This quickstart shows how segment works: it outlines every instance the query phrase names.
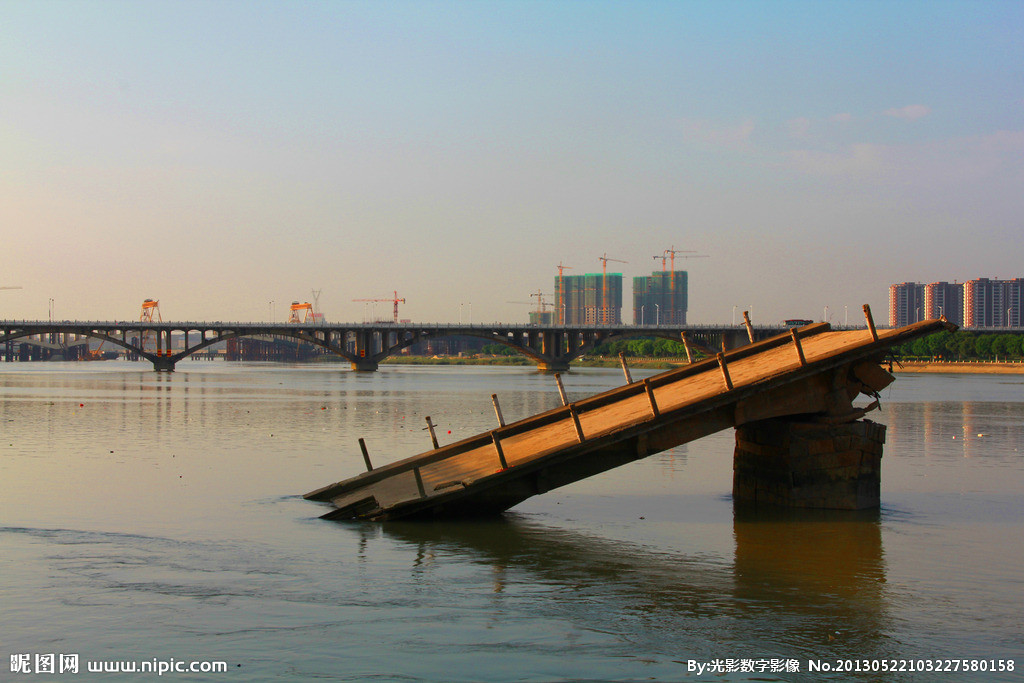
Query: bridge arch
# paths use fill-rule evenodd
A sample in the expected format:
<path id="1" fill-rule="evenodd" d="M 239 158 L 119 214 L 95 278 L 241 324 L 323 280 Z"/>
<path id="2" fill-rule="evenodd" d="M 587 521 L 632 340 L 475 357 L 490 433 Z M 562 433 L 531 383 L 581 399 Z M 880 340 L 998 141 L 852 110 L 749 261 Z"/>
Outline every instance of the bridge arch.
<path id="1" fill-rule="evenodd" d="M 172 371 L 177 361 L 201 351 L 216 343 L 242 338 L 284 338 L 314 345 L 349 362 L 356 370 L 375 370 L 380 362 L 419 341 L 457 336 L 473 337 L 508 347 L 536 362 L 540 371 L 566 371 L 573 360 L 593 351 L 598 344 L 625 339 L 651 337 L 680 341 L 680 332 L 689 332 L 690 345 L 714 354 L 722 344 L 730 348 L 748 343 L 743 328 L 684 326 L 546 326 L 501 324 L 483 325 L 425 324 L 323 324 L 169 322 L 50 322 L 0 321 L 0 344 L 35 335 L 61 333 L 91 338 L 122 347 L 134 356 L 148 360 L 158 371 Z M 172 336 L 184 336 L 184 349 L 173 351 Z M 146 335 L 156 338 L 156 350 L 151 350 L 141 342 Z M 778 332 L 778 328 L 758 328 L 758 338 Z"/>

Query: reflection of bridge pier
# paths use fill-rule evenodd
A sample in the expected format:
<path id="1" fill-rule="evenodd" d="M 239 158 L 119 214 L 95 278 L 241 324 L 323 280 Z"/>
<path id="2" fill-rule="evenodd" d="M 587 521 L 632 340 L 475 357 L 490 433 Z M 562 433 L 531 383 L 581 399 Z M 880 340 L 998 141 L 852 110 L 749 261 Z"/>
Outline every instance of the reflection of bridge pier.
<path id="1" fill-rule="evenodd" d="M 229 339 L 225 345 L 225 360 L 230 361 L 250 361 L 299 362 L 307 360 L 316 354 L 316 347 L 312 345 L 291 339 L 267 336 L 268 337 L 241 337 Z M 194 356 L 203 352 L 195 352 Z"/>
<path id="2" fill-rule="evenodd" d="M 537 603 L 549 615 L 618 635 L 634 649 L 639 633 L 659 644 L 670 643 L 695 657 L 711 659 L 726 651 L 775 652 L 784 657 L 819 657 L 823 645 L 839 631 L 844 651 L 881 658 L 891 646 L 886 634 L 888 611 L 883 544 L 878 513 L 809 511 L 748 512 L 737 506 L 732 519 L 715 522 L 717 532 L 734 537 L 734 559 L 694 552 L 662 548 L 531 521 L 530 517 L 513 514 L 493 520 L 440 524 L 397 522 L 379 526 L 341 524 L 337 529 L 339 536 L 358 535 L 362 558 L 366 547 L 381 542 L 404 545 L 413 578 L 434 587 L 452 563 L 430 563 L 429 557 L 447 556 L 490 571 L 474 572 L 473 594 L 489 587 L 494 599 L 500 601 L 512 583 L 511 598 L 524 609 L 531 610 L 530 591 L 514 591 L 515 585 L 545 587 Z M 684 661 L 677 675 L 650 676 L 662 680 L 684 680 Z M 572 595 L 572 600 L 550 600 L 549 595 Z"/>
<path id="3" fill-rule="evenodd" d="M 887 606 L 885 588 L 886 575 L 879 510 L 799 510 L 750 508 L 737 503 L 734 512 L 735 565 L 735 599 L 742 604 L 765 605 L 788 624 L 787 636 L 805 647 L 820 649 L 821 644 L 835 638 L 841 638 L 844 650 L 869 658 L 879 658 L 886 655 L 890 646 L 885 636 Z M 818 650 L 805 654 L 816 657 Z"/>

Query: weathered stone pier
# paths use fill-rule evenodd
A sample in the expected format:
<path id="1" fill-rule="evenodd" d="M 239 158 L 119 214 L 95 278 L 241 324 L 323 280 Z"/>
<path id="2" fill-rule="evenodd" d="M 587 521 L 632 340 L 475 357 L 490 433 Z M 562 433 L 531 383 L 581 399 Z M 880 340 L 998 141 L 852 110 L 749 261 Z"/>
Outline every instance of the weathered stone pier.
<path id="1" fill-rule="evenodd" d="M 737 427 L 734 460 L 733 498 L 738 502 L 765 503 L 793 507 L 847 509 L 867 509 L 879 506 L 882 449 L 885 439 L 886 426 L 866 419 L 838 424 L 779 418 L 750 423 Z"/>

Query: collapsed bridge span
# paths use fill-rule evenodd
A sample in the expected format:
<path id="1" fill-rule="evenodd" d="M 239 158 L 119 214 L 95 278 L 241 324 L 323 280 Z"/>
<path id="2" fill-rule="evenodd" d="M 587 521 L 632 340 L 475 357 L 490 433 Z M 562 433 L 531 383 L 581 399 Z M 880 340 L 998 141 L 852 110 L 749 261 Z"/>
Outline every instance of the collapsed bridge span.
<path id="1" fill-rule="evenodd" d="M 479 516 L 499 513 L 532 496 L 728 428 L 745 428 L 745 463 L 737 468 L 733 494 L 749 499 L 801 506 L 852 508 L 876 506 L 883 426 L 861 420 L 878 402 L 857 408 L 853 402 L 859 395 L 874 396 L 894 379 L 884 367 L 890 346 L 955 326 L 942 319 L 925 321 L 894 330 L 876 330 L 866 305 L 867 329 L 836 331 L 827 323 L 812 324 L 710 358 L 574 402 L 563 401 L 563 406 L 506 425 L 499 416 L 497 429 L 429 451 L 374 469 L 365 451 L 366 473 L 307 493 L 304 498 L 333 504 L 323 518 L 381 520 L 441 516 Z M 753 444 L 750 427 L 791 419 L 817 427 L 804 437 L 787 431 L 771 445 Z"/>

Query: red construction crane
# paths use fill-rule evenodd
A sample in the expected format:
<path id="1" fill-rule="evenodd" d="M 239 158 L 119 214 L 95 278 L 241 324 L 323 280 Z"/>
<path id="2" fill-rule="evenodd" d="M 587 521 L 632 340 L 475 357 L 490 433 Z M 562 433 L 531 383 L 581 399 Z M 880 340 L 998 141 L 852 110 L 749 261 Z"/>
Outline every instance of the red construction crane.
<path id="1" fill-rule="evenodd" d="M 398 307 L 399 303 L 406 303 L 406 299 L 397 297 L 397 291 L 394 291 L 394 295 L 393 298 L 383 299 L 353 299 L 354 302 L 392 302 L 394 306 L 393 310 L 394 322 L 397 324 L 399 320 L 399 311 Z"/>
<path id="2" fill-rule="evenodd" d="M 606 253 L 598 258 L 602 263 L 602 290 L 603 288 L 602 298 L 601 319 L 597 322 L 607 324 L 610 320 L 610 308 L 608 304 L 607 269 L 607 261 L 613 261 L 623 263 L 627 263 L 627 261 L 607 257 Z"/>

